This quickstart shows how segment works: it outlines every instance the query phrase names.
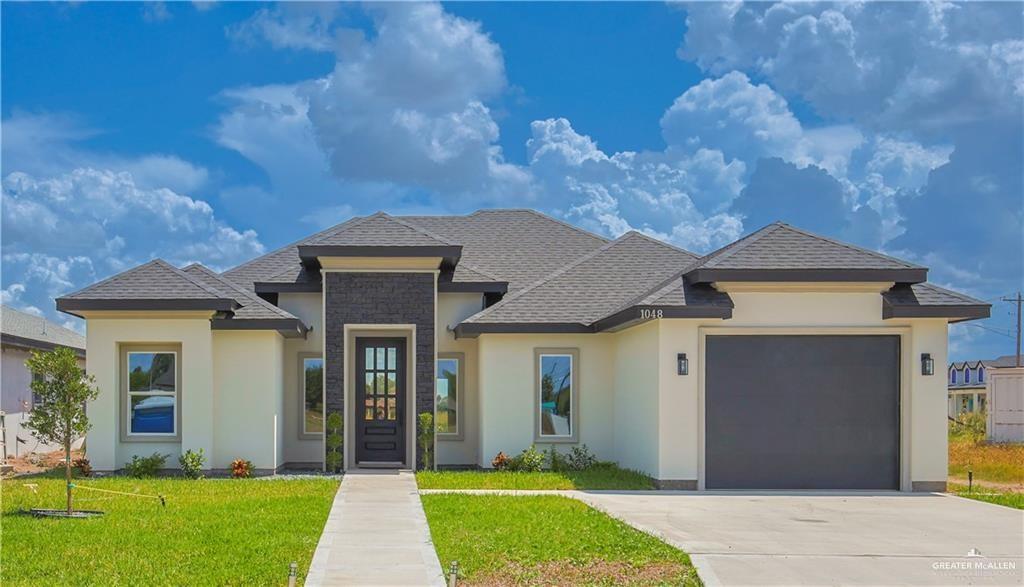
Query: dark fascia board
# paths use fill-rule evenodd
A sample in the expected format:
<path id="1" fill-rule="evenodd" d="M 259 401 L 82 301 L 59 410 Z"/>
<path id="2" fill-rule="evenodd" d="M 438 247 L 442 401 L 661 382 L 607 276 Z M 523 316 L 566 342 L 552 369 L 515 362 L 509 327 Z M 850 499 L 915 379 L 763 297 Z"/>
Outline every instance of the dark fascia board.
<path id="1" fill-rule="evenodd" d="M 563 334 L 594 333 L 593 327 L 577 323 L 462 323 L 455 327 L 455 338 L 473 338 L 485 333 L 494 333 L 517 334 L 523 333 L 534 334 Z"/>
<path id="2" fill-rule="evenodd" d="M 462 245 L 416 246 L 377 246 L 355 245 L 299 245 L 298 250 L 300 258 L 306 267 L 319 267 L 318 257 L 441 257 L 446 264 L 454 266 L 461 257 Z"/>
<path id="3" fill-rule="evenodd" d="M 883 298 L 882 319 L 901 318 L 949 318 L 953 322 L 957 322 L 988 318 L 990 314 L 991 305 L 985 304 L 941 305 L 908 305 L 892 304 Z"/>
<path id="4" fill-rule="evenodd" d="M 59 347 L 64 347 L 71 348 L 79 357 L 83 358 L 87 355 L 85 349 L 77 347 L 27 338 L 19 336 L 2 333 L 0 336 L 0 342 L 5 346 L 12 346 L 30 349 L 34 349 L 47 351 L 51 351 Z"/>
<path id="5" fill-rule="evenodd" d="M 316 282 L 288 283 L 284 282 L 254 282 L 254 293 L 318 293 L 322 291 L 322 282 Z"/>
<path id="6" fill-rule="evenodd" d="M 310 329 L 298 319 L 249 319 L 215 318 L 211 320 L 211 329 L 216 330 L 276 330 L 287 338 L 304 338 Z"/>
<path id="7" fill-rule="evenodd" d="M 685 278 L 694 283 L 704 283 L 736 281 L 741 282 L 876 282 L 921 283 L 926 281 L 928 269 L 924 268 L 886 269 L 733 269 L 698 268 L 687 273 Z"/>
<path id="8" fill-rule="evenodd" d="M 625 309 L 595 322 L 593 326 L 596 332 L 608 331 L 641 322 L 659 318 L 708 318 L 731 319 L 733 310 L 732 306 L 716 305 L 673 306 L 650 305 L 637 305 Z M 649 312 L 653 315 L 644 316 L 643 312 Z"/>
<path id="9" fill-rule="evenodd" d="M 108 310 L 123 311 L 179 311 L 204 310 L 230 312 L 241 307 L 236 300 L 228 298 L 212 298 L 204 299 L 182 298 L 138 299 L 96 299 L 58 298 L 55 305 L 59 311 L 78 316 L 75 312 Z"/>
<path id="10" fill-rule="evenodd" d="M 447 293 L 507 293 L 508 287 L 508 282 L 503 281 L 483 282 L 460 282 L 440 281 L 438 284 L 438 292 Z"/>

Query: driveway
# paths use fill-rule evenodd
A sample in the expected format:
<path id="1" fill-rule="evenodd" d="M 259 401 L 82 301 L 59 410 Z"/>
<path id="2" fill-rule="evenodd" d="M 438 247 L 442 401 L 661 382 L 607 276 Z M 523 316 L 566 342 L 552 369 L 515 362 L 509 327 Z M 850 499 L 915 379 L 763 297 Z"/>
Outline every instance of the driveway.
<path id="1" fill-rule="evenodd" d="M 959 585 L 963 584 L 1024 585 L 1024 511 L 938 494 L 862 493 L 795 493 L 575 492 L 574 496 L 642 530 L 652 533 L 689 552 L 702 578 L 709 587 L 716 585 Z M 983 557 L 966 557 L 969 550 L 977 549 Z"/>

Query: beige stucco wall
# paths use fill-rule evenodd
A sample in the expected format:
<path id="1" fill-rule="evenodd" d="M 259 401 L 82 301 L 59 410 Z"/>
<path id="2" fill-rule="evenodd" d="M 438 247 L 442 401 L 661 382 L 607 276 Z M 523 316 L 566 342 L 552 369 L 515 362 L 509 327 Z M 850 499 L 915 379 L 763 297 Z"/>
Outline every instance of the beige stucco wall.
<path id="1" fill-rule="evenodd" d="M 87 322 L 87 372 L 95 377 L 100 391 L 98 398 L 87 406 L 91 427 L 87 435 L 87 455 L 96 470 L 113 470 L 121 467 L 135 455 L 146 456 L 156 452 L 168 455 L 167 467 L 177 467 L 177 457 L 185 450 L 202 448 L 207 456 L 214 453 L 213 339 L 208 316 L 192 316 L 187 318 L 90 318 Z M 119 400 L 119 344 L 151 344 L 155 343 L 180 343 L 182 348 L 182 373 L 180 410 L 181 416 L 181 442 L 120 442 L 120 413 L 127 408 Z"/>
<path id="2" fill-rule="evenodd" d="M 602 458 L 616 460 L 625 466 L 642 470 L 662 480 L 699 481 L 703 459 L 702 376 L 702 338 L 710 334 L 895 334 L 901 336 L 902 406 L 901 479 L 905 490 L 920 482 L 944 482 L 946 478 L 946 384 L 943 370 L 929 377 L 920 374 L 920 354 L 930 352 L 937 366 L 947 363 L 947 325 L 944 319 L 882 320 L 880 295 L 870 291 L 789 291 L 781 292 L 732 292 L 736 307 L 732 320 L 668 319 L 633 327 L 616 334 L 578 335 L 483 335 L 479 337 L 481 446 L 480 465 L 486 466 L 497 451 L 517 452 L 533 441 L 533 349 L 539 347 L 575 347 L 580 349 L 580 438 Z M 677 375 L 676 353 L 688 354 L 690 375 Z M 656 388 L 656 395 L 644 392 Z"/>
<path id="3" fill-rule="evenodd" d="M 468 338 L 456 339 L 451 329 L 468 317 L 480 311 L 483 306 L 483 295 L 476 293 L 439 293 L 437 299 L 437 353 L 460 353 L 464 354 L 463 375 L 459 396 L 460 438 L 456 439 L 442 435 L 437 436 L 436 461 L 438 465 L 473 465 L 479 463 L 480 441 L 477 393 L 478 385 L 478 368 L 477 339 Z"/>
<path id="4" fill-rule="evenodd" d="M 276 331 L 257 330 L 253 331 L 213 331 L 214 392 L 214 444 L 207 466 L 216 469 L 228 469 L 233 460 L 239 458 L 250 460 L 257 469 L 271 471 L 283 464 L 284 416 L 283 339 Z"/>
<path id="5" fill-rule="evenodd" d="M 663 424 L 659 415 L 659 382 L 662 378 L 659 369 L 659 337 L 662 323 L 653 321 L 610 336 L 614 351 L 613 429 L 608 431 L 613 434 L 614 458 L 621 466 L 642 471 L 656 478 L 659 474 L 659 431 Z"/>
<path id="6" fill-rule="evenodd" d="M 579 351 L 578 375 L 579 379 L 579 410 L 578 421 L 579 443 L 584 444 L 602 460 L 615 460 L 614 429 L 615 346 L 610 335 L 561 335 L 485 334 L 478 338 L 480 427 L 482 435 L 479 466 L 489 467 L 493 457 L 501 450 L 512 456 L 533 443 L 535 424 L 535 391 L 534 348 L 573 348 Z M 557 446 L 562 453 L 568 451 L 571 445 L 561 443 Z M 537 443 L 538 450 L 546 450 L 549 445 Z"/>
<path id="7" fill-rule="evenodd" d="M 301 428 L 304 406 L 301 388 L 300 353 L 314 353 L 322 356 L 322 323 L 323 319 L 322 294 L 318 293 L 279 293 L 278 305 L 302 320 L 311 330 L 305 338 L 292 338 L 284 340 L 284 424 L 283 428 L 284 462 L 288 463 L 303 464 L 322 463 L 324 454 L 323 439 L 302 437 Z"/>

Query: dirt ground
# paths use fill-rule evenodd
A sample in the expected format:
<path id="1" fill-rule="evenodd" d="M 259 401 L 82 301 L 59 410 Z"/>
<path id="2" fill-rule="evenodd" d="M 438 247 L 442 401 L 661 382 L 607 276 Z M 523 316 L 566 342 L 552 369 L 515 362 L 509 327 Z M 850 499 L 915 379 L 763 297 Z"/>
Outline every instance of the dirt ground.
<path id="1" fill-rule="evenodd" d="M 13 470 L 4 476 L 17 476 L 43 472 L 63 465 L 65 454 L 63 450 L 59 450 L 47 453 L 32 453 L 15 457 L 9 457 L 6 462 L 13 467 Z M 72 450 L 72 460 L 85 456 L 83 452 L 79 450 Z"/>

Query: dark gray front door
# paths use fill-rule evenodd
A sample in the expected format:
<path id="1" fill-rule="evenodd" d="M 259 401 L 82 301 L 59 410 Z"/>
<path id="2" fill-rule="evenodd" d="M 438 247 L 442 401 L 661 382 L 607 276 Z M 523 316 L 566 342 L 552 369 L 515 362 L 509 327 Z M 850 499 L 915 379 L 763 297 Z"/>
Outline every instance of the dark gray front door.
<path id="1" fill-rule="evenodd" d="M 406 395 L 405 376 L 405 363 L 406 341 L 402 338 L 356 338 L 356 373 L 355 377 L 356 399 L 356 462 L 401 463 L 405 462 L 405 434 L 404 419 Z"/>
<path id="2" fill-rule="evenodd" d="M 898 336 L 853 336 L 746 335 L 706 337 L 705 487 L 709 489 L 899 489 L 899 365 L 900 341 Z"/>

